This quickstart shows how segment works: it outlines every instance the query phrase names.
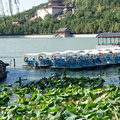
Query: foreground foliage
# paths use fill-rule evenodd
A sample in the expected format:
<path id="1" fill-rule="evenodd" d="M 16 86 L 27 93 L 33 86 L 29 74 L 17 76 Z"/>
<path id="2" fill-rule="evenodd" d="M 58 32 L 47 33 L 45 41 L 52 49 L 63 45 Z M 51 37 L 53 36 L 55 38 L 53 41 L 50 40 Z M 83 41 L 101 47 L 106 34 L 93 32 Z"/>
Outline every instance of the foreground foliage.
<path id="1" fill-rule="evenodd" d="M 93 79 L 82 77 L 78 78 L 64 77 L 56 76 L 53 75 L 49 78 L 44 78 L 39 81 L 35 82 L 28 83 L 27 85 L 23 85 L 19 88 L 14 88 L 11 86 L 1 86 L 0 101 L 0 120 L 14 120 L 27 120 L 119 120 L 120 118 L 120 88 L 116 86 L 112 85 L 104 87 L 103 86 L 104 80 L 101 78 L 93 78 Z"/>

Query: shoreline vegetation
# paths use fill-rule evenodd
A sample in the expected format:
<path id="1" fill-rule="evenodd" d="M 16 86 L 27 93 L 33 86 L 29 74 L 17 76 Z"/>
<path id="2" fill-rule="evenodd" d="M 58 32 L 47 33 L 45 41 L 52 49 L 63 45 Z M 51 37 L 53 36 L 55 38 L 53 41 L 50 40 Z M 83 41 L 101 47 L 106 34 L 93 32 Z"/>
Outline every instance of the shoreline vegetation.
<path id="1" fill-rule="evenodd" d="M 55 37 L 55 35 L 6 35 L 4 36 L 0 36 L 0 38 L 58 38 L 60 37 Z M 77 38 L 82 37 L 95 37 L 98 35 L 96 34 L 73 34 L 72 38 L 73 37 Z"/>

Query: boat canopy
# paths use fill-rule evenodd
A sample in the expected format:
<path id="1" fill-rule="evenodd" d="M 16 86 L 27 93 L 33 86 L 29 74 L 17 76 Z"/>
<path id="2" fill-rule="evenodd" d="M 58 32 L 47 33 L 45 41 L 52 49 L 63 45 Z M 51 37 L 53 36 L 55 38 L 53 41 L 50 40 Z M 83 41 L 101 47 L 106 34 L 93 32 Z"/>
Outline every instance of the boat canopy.
<path id="1" fill-rule="evenodd" d="M 100 33 L 95 37 L 102 38 L 120 38 L 120 32 L 116 33 Z"/>
<path id="2" fill-rule="evenodd" d="M 41 54 L 39 53 L 29 53 L 25 54 L 25 56 L 39 56 Z"/>
<path id="3" fill-rule="evenodd" d="M 46 55 L 50 56 L 54 53 L 46 52 L 41 52 L 40 55 Z"/>

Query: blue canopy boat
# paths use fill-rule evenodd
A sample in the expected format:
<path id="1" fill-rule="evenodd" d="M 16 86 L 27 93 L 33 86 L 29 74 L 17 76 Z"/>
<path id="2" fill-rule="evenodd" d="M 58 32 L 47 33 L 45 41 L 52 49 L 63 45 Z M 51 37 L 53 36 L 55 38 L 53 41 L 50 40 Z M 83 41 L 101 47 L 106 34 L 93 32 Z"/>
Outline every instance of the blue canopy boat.
<path id="1" fill-rule="evenodd" d="M 64 69 L 73 70 L 77 70 L 85 68 L 93 68 L 91 69 L 98 67 L 104 66 L 108 66 L 120 64 L 120 47 L 116 46 L 108 48 L 103 48 L 88 50 L 79 50 L 73 51 L 69 50 L 69 51 L 60 52 L 48 53 L 49 52 L 33 53 L 28 54 L 26 55 L 30 57 L 24 57 L 25 65 L 23 66 L 26 66 L 36 68 L 48 68 L 50 67 L 52 69 Z M 98 37 L 102 38 L 101 37 L 100 34 Z M 119 38 L 119 36 L 117 37 Z M 119 43 L 119 39 L 118 40 Z M 111 41 L 110 43 L 112 43 Z"/>
<path id="2" fill-rule="evenodd" d="M 53 66 L 53 61 L 52 63 L 51 57 L 53 53 L 43 52 L 39 54 L 38 61 L 38 67 L 41 68 L 50 68 L 48 67 Z"/>
<path id="3" fill-rule="evenodd" d="M 30 53 L 25 55 L 24 59 L 25 65 L 23 65 L 23 67 L 28 68 L 36 68 L 34 69 L 41 68 L 47 68 L 53 65 L 52 60 L 48 57 L 53 53 L 49 53 L 43 52 L 41 53 Z"/>
<path id="4" fill-rule="evenodd" d="M 22 66 L 25 68 L 32 68 L 37 69 L 38 67 L 38 62 L 37 62 L 39 55 L 39 53 L 29 53 L 25 55 L 24 60 L 25 64 Z"/>

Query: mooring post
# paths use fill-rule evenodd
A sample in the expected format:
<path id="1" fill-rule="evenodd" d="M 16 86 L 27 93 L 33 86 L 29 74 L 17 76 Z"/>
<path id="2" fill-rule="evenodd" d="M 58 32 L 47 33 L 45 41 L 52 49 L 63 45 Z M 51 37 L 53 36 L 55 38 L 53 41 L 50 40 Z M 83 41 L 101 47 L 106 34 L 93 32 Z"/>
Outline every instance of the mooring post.
<path id="1" fill-rule="evenodd" d="M 14 67 L 16 66 L 15 58 L 13 59 Z"/>
<path id="2" fill-rule="evenodd" d="M 21 77 L 19 77 L 19 85 L 20 87 L 22 83 L 21 82 Z"/>
<path id="3" fill-rule="evenodd" d="M 102 77 L 102 73 L 101 66 L 100 67 L 100 77 Z"/>
<path id="4" fill-rule="evenodd" d="M 11 59 L 10 62 L 10 66 L 11 68 L 12 61 Z"/>
<path id="5" fill-rule="evenodd" d="M 120 76 L 119 78 L 119 88 L 120 86 Z"/>
<path id="6" fill-rule="evenodd" d="M 64 77 L 66 77 L 66 64 L 65 62 L 64 69 Z"/>

